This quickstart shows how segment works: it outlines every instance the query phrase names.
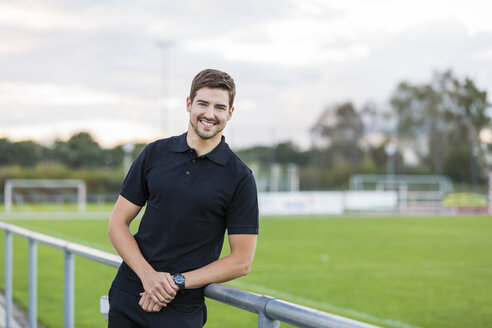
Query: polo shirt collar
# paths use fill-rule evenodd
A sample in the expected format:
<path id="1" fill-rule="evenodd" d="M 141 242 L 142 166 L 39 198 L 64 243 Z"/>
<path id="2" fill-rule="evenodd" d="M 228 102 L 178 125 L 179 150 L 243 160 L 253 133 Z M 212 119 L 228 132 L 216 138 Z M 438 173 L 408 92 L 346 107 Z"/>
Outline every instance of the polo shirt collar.
<path id="1" fill-rule="evenodd" d="M 177 152 L 183 152 L 187 151 L 191 149 L 188 145 L 186 141 L 186 139 L 187 133 L 185 133 L 181 135 L 176 137 L 173 144 L 172 145 L 172 151 Z"/>
<path id="2" fill-rule="evenodd" d="M 214 162 L 221 165 L 225 165 L 229 159 L 231 155 L 232 151 L 230 149 L 228 145 L 225 141 L 225 137 L 223 135 L 219 144 L 210 152 L 203 156 L 208 158 Z M 176 137 L 172 147 L 172 151 L 177 152 L 186 152 L 192 148 L 187 144 L 186 139 L 187 133 L 185 133 Z"/>

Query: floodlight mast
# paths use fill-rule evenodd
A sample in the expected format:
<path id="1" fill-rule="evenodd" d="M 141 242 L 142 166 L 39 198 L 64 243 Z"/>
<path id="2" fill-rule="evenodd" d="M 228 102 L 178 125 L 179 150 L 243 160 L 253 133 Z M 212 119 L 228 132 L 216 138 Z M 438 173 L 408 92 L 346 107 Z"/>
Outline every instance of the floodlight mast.
<path id="1" fill-rule="evenodd" d="M 393 142 L 389 142 L 391 143 L 386 144 L 385 149 L 384 147 L 387 157 L 387 175 L 390 176 L 394 176 L 395 174 L 395 155 L 397 151 L 397 145 Z"/>
<path id="2" fill-rule="evenodd" d="M 6 180 L 5 185 L 5 189 L 4 193 L 5 197 L 4 203 L 5 201 L 4 207 L 6 212 L 11 212 L 12 208 L 12 188 L 13 190 L 12 181 L 10 180 Z"/>
<path id="3" fill-rule="evenodd" d="M 131 166 L 132 162 L 132 153 L 135 147 L 135 144 L 132 142 L 131 142 L 124 144 L 122 147 L 124 151 L 124 166 L 125 174 L 127 174 Z"/>
<path id="4" fill-rule="evenodd" d="M 170 65 L 169 51 L 172 46 L 174 46 L 175 42 L 171 40 L 162 40 L 157 42 L 157 46 L 161 51 L 161 70 L 162 74 L 161 83 L 162 112 L 161 123 L 161 129 L 162 137 L 166 137 L 170 136 L 170 111 L 166 103 L 170 86 L 170 81 L 169 77 Z"/>

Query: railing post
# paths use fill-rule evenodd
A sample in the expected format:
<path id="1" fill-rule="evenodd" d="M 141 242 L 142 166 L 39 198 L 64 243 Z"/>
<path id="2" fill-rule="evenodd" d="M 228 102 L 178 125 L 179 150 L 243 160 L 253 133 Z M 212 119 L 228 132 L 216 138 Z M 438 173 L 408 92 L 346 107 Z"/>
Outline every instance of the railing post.
<path id="1" fill-rule="evenodd" d="M 37 243 L 35 239 L 29 238 L 29 260 L 28 287 L 28 291 L 29 303 L 28 310 L 29 328 L 37 328 Z"/>
<path id="2" fill-rule="evenodd" d="M 69 251 L 70 250 L 65 249 L 64 254 L 65 262 L 64 269 L 64 328 L 74 328 L 74 254 Z"/>
<path id="3" fill-rule="evenodd" d="M 13 298 L 12 291 L 13 281 L 12 277 L 13 263 L 13 235 L 11 231 L 5 229 L 5 327 L 10 328 L 12 324 L 12 307 L 13 303 L 12 296 Z"/>
<path id="4" fill-rule="evenodd" d="M 266 306 L 268 302 L 275 299 L 275 298 L 268 296 L 263 295 L 260 299 L 259 302 L 260 302 L 259 306 L 258 317 L 258 328 L 280 328 L 280 321 L 271 319 L 267 316 L 266 310 Z"/>

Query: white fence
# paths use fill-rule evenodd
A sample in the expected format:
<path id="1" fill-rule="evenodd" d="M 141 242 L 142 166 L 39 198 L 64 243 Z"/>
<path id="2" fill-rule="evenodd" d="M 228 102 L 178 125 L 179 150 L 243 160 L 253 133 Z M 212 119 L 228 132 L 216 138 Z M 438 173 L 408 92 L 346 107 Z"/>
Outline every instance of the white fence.
<path id="1" fill-rule="evenodd" d="M 28 279 L 29 307 L 28 312 L 30 328 L 37 327 L 37 243 L 42 243 L 49 246 L 63 250 L 65 255 L 64 276 L 64 328 L 74 328 L 74 276 L 75 254 L 113 267 L 119 267 L 121 260 L 119 256 L 88 247 L 21 228 L 17 226 L 0 222 L 0 229 L 5 231 L 5 328 L 12 328 L 13 282 L 12 268 L 13 264 L 13 233 L 29 240 L 29 270 Z M 284 301 L 265 295 L 260 295 L 238 289 L 217 284 L 210 284 L 205 289 L 205 296 L 212 299 L 258 314 L 258 328 L 280 328 L 280 321 L 300 327 L 325 328 L 377 328 L 376 326 Z"/>
<path id="2" fill-rule="evenodd" d="M 351 211 L 387 211 L 394 212 L 398 207 L 398 193 L 394 191 L 329 191 L 325 192 L 309 191 L 302 191 L 298 192 L 276 192 L 258 193 L 260 214 L 265 216 L 290 215 L 339 215 Z"/>

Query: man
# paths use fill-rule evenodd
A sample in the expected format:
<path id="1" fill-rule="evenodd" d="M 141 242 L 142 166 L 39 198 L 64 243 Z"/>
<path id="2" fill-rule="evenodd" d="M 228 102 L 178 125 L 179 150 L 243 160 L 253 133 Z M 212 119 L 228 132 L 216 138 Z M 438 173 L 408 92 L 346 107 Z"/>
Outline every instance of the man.
<path id="1" fill-rule="evenodd" d="M 221 133 L 234 112 L 235 83 L 227 73 L 209 69 L 201 72 L 194 78 L 186 105 L 189 116 L 188 132 L 182 135 L 156 141 L 147 145 L 134 162 L 125 179 L 109 223 L 108 236 L 123 261 L 113 282 L 109 294 L 109 327 L 202 327 L 206 320 L 206 308 L 202 289 L 206 284 L 224 282 L 248 274 L 254 256 L 258 231 L 258 211 L 256 187 L 252 172 L 232 153 Z M 147 205 L 137 233 L 133 236 L 129 229 L 130 224 L 145 204 Z M 219 259 L 226 229 L 231 253 Z"/>

